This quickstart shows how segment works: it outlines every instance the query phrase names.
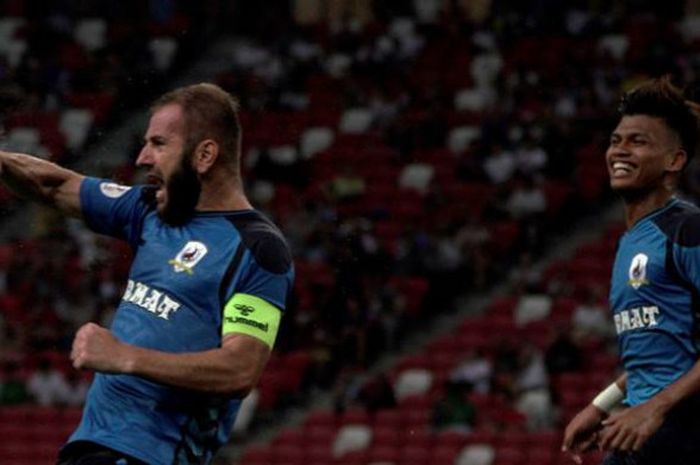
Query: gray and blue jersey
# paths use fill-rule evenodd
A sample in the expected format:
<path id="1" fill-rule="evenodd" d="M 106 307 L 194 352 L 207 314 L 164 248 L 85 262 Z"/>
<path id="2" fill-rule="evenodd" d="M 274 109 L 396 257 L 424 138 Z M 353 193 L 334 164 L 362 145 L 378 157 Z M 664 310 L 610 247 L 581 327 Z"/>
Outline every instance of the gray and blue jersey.
<path id="1" fill-rule="evenodd" d="M 635 405 L 645 402 L 687 372 L 698 360 L 700 344 L 700 294 L 700 208 L 674 198 L 664 207 L 654 211 L 641 219 L 621 237 L 613 269 L 610 302 L 618 337 L 621 360 L 628 375 L 626 404 Z"/>
<path id="2" fill-rule="evenodd" d="M 280 231 L 260 213 L 254 210 L 223 212 L 198 212 L 185 226 L 173 227 L 163 223 L 144 193 L 150 188 L 145 186 L 128 187 L 93 178 L 85 178 L 80 190 L 81 210 L 87 225 L 96 232 L 125 240 L 133 247 L 134 256 L 125 293 L 116 312 L 111 331 L 122 342 L 140 347 L 174 353 L 206 351 L 221 346 L 224 307 L 236 296 L 241 295 L 270 304 L 282 312 L 292 285 L 293 271 L 291 255 Z M 137 376 L 97 373 L 89 392 L 81 423 L 68 441 L 91 441 L 119 451 L 153 465 L 209 464 L 215 452 L 228 438 L 241 400 L 163 385 Z M 239 320 L 256 332 L 266 331 L 267 327 L 250 316 Z"/>

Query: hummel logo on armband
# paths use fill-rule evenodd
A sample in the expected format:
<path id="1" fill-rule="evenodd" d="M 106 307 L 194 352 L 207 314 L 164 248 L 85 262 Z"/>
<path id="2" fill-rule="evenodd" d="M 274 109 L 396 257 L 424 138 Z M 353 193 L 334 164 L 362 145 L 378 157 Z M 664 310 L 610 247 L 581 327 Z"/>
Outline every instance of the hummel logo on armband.
<path id="1" fill-rule="evenodd" d="M 255 311 L 254 307 L 248 305 L 242 304 L 235 304 L 234 307 L 235 309 L 239 310 L 242 315 L 247 316 Z"/>

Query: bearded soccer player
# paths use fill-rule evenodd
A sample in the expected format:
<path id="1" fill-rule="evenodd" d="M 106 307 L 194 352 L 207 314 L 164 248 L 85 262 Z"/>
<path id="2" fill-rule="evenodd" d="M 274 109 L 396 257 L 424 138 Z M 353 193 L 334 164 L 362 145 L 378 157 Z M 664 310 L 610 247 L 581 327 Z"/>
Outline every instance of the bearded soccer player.
<path id="1" fill-rule="evenodd" d="M 125 291 L 110 330 L 88 322 L 76 334 L 70 355 L 75 368 L 96 371 L 79 426 L 59 453 L 59 465 L 162 465 L 209 464 L 230 433 L 241 399 L 256 385 L 270 354 L 293 279 L 292 257 L 279 229 L 250 205 L 243 191 L 239 166 L 241 133 L 236 100 L 214 84 L 199 84 L 170 91 L 155 102 L 137 165 L 148 169 L 148 185 L 125 187 L 103 179 L 90 178 L 29 155 L 0 152 L 0 178 L 17 193 L 52 205 L 69 215 L 78 216 L 94 231 L 128 241 L 135 253 Z"/>
<path id="2" fill-rule="evenodd" d="M 682 92 L 666 77 L 646 83 L 624 95 L 619 109 L 621 117 L 611 137 L 606 157 L 611 186 L 623 199 L 627 230 L 621 238 L 613 267 L 610 300 L 624 372 L 616 381 L 603 391 L 568 424 L 564 435 L 563 450 L 570 452 L 576 462 L 582 463 L 581 453 L 594 446 L 609 451 L 603 464 L 608 465 L 696 465 L 700 459 L 700 326 L 700 209 L 673 196 L 679 175 L 695 152 L 698 141 L 698 122 L 695 114 L 696 104 L 684 100 Z"/>

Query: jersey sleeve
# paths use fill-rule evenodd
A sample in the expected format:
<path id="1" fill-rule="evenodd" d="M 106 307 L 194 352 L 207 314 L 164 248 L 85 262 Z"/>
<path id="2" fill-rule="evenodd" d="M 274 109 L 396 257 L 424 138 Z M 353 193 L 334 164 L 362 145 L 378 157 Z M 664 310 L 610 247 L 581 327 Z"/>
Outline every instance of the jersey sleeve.
<path id="1" fill-rule="evenodd" d="M 694 288 L 695 291 L 700 292 L 700 215 L 692 215 L 684 221 L 680 225 L 673 243 L 673 257 L 676 267 L 678 273 L 683 280 Z"/>
<path id="2" fill-rule="evenodd" d="M 281 317 L 287 306 L 287 300 L 293 284 L 294 271 L 290 252 L 283 240 L 275 237 L 268 237 L 256 243 L 251 251 L 238 284 L 231 291 L 231 296 L 224 307 L 224 322 L 222 328 L 223 335 L 230 333 L 244 333 L 260 339 L 269 346 L 273 346 Z"/>
<path id="3" fill-rule="evenodd" d="M 88 227 L 95 232 L 124 240 L 135 246 L 139 239 L 143 218 L 149 207 L 143 199 L 143 186 L 131 187 L 117 184 L 108 180 L 88 177 L 82 181 L 80 189 L 80 198 L 81 212 Z"/>

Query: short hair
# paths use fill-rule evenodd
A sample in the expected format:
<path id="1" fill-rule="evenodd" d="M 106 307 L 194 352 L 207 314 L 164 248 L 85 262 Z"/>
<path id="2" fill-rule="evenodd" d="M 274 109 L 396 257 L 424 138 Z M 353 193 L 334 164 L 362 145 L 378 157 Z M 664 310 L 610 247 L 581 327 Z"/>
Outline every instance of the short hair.
<path id="1" fill-rule="evenodd" d="M 194 149 L 199 142 L 211 138 L 219 144 L 223 160 L 228 163 L 239 173 L 241 129 L 239 114 L 240 105 L 236 98 L 215 84 L 207 83 L 200 83 L 175 89 L 166 93 L 156 100 L 151 107 L 152 113 L 166 105 L 173 104 L 179 104 L 183 110 L 185 129 L 185 143 L 187 148 Z"/>
<path id="2" fill-rule="evenodd" d="M 648 81 L 626 93 L 622 97 L 618 110 L 621 116 L 632 115 L 646 115 L 661 118 L 669 128 L 675 132 L 680 138 L 682 147 L 685 151 L 689 160 L 696 154 L 698 141 L 698 129 L 697 104 L 686 99 L 682 90 L 671 83 L 671 77 L 667 75 L 660 78 Z"/>

